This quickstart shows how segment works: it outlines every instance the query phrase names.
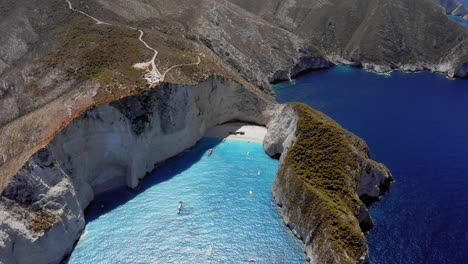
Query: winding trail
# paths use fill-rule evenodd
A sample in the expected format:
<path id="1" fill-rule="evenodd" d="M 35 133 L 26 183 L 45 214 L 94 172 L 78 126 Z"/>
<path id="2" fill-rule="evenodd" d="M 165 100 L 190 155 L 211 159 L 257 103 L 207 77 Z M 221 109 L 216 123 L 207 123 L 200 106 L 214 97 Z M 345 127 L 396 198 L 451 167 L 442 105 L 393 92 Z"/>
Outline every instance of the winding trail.
<path id="1" fill-rule="evenodd" d="M 96 24 L 102 24 L 111 25 L 111 24 L 104 22 L 96 18 L 91 16 L 84 12 L 73 8 L 72 4 L 69 0 L 65 0 L 68 4 L 70 10 L 77 12 L 90 18 L 95 21 L 96 21 Z"/>
<path id="2" fill-rule="evenodd" d="M 169 68 L 163 73 L 162 77 L 163 81 L 165 77 L 168 72 L 175 68 L 179 67 L 188 66 L 192 66 L 199 65 L 201 61 L 201 55 L 196 55 L 197 57 L 197 62 L 193 63 L 182 64 L 174 65 Z"/>
<path id="3" fill-rule="evenodd" d="M 144 33 L 142 30 L 129 26 L 125 26 L 128 28 L 139 32 L 140 34 L 138 40 L 143 43 L 143 44 L 147 49 L 152 50 L 154 54 L 151 60 L 147 62 L 137 63 L 132 66 L 137 69 L 144 70 L 147 72 L 144 76 L 144 78 L 148 83 L 152 87 L 153 87 L 160 83 L 164 81 L 166 74 L 173 69 L 178 67 L 199 65 L 201 61 L 200 55 L 194 55 L 197 56 L 197 62 L 193 63 L 182 64 L 174 65 L 168 68 L 162 75 L 156 66 L 155 60 L 158 54 L 158 51 L 150 46 L 147 42 L 143 40 Z M 75 9 L 70 1 L 71 0 L 65 0 L 68 4 L 68 8 L 73 11 L 77 12 L 84 15 L 93 20 L 98 24 L 112 25 L 112 24 L 104 22 L 80 10 Z"/>

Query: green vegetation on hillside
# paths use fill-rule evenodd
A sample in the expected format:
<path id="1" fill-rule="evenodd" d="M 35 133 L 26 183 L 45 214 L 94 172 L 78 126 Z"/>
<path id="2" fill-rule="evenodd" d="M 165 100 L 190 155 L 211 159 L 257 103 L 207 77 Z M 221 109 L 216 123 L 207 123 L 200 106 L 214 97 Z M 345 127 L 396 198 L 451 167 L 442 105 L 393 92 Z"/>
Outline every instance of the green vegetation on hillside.
<path id="1" fill-rule="evenodd" d="M 299 194 L 303 197 L 288 197 L 301 211 L 305 219 L 292 219 L 293 223 L 303 228 L 314 226 L 314 240 L 320 245 L 317 253 L 325 263 L 353 263 L 355 259 L 359 258 L 367 251 L 366 239 L 359 226 L 357 216 L 361 202 L 355 192 L 356 182 L 363 168 L 362 160 L 368 158 L 368 152 L 366 144 L 349 132 L 340 127 L 337 123 L 322 113 L 300 103 L 291 104 L 299 116 L 298 127 L 298 137 L 296 142 L 289 150 L 280 174 L 287 173 L 293 173 L 293 182 L 289 181 L 281 183 L 297 190 L 295 195 Z M 345 252 L 344 257 L 332 252 L 327 252 L 331 249 L 335 252 Z"/>
<path id="2" fill-rule="evenodd" d="M 142 78 L 143 73 L 132 67 L 133 64 L 141 62 L 145 59 L 149 60 L 152 54 L 148 51 L 144 49 L 137 39 L 139 33 L 138 32 L 119 25 L 97 25 L 91 22 L 88 18 L 80 16 L 74 16 L 69 23 L 59 27 L 50 33 L 60 40 L 56 51 L 44 57 L 42 61 L 46 62 L 48 67 L 59 67 L 71 75 L 83 79 L 92 79 L 97 80 L 106 85 L 139 87 L 147 85 Z"/>

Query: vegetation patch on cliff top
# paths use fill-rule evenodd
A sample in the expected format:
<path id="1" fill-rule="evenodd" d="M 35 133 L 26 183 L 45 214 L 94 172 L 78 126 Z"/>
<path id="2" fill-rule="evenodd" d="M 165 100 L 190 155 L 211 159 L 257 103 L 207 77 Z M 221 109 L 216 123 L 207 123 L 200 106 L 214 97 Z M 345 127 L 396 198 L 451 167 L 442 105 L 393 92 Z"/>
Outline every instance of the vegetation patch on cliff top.
<path id="1" fill-rule="evenodd" d="M 88 18 L 82 15 L 72 14 L 68 22 L 55 28 L 48 33 L 48 37 L 58 38 L 58 44 L 55 50 L 41 57 L 38 61 L 44 68 L 56 68 L 66 72 L 69 77 L 79 80 L 94 80 L 102 85 L 95 99 L 112 97 L 114 100 L 130 94 L 141 93 L 150 87 L 143 78 L 144 72 L 133 67 L 134 64 L 149 61 L 153 55 L 153 51 L 148 49 L 138 40 L 139 32 L 125 25 L 117 24 L 96 24 Z M 184 38 L 169 35 L 153 30 L 141 28 L 145 33 L 143 38 L 149 45 L 157 50 L 156 64 L 161 73 L 167 72 L 165 82 L 179 83 L 192 85 L 205 80 L 210 76 L 215 75 L 225 76 L 236 81 L 246 83 L 243 79 L 230 69 L 205 47 L 198 43 Z M 189 65 L 197 62 L 199 56 L 201 62 L 196 65 Z M 177 68 L 173 65 L 182 65 Z"/>
<path id="2" fill-rule="evenodd" d="M 315 238 L 322 250 L 332 250 L 336 252 L 345 252 L 346 257 L 337 261 L 344 263 L 353 263 L 352 261 L 363 256 L 367 249 L 366 240 L 360 228 L 356 217 L 362 204 L 355 192 L 356 183 L 363 169 L 363 161 L 369 158 L 367 145 L 363 141 L 341 127 L 331 119 L 322 113 L 312 109 L 306 105 L 298 103 L 292 103 L 291 105 L 299 115 L 298 128 L 298 137 L 296 143 L 289 149 L 285 162 L 285 167 L 291 168 L 296 180 L 303 182 L 295 184 L 305 185 L 304 189 L 305 197 L 301 200 L 303 204 L 298 205 L 306 216 L 314 215 L 315 219 L 292 220 L 298 225 L 304 228 L 311 225 L 315 225 L 317 230 Z M 318 252 L 322 256 L 327 256 L 326 263 L 337 263 L 336 255 L 329 252 Z M 298 203 L 298 199 L 290 198 Z"/>

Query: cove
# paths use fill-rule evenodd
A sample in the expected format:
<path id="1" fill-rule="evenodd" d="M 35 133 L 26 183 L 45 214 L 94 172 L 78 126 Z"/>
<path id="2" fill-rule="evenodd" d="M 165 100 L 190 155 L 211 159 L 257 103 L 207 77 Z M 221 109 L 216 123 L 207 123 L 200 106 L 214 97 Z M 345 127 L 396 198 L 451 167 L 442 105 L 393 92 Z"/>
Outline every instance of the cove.
<path id="1" fill-rule="evenodd" d="M 283 224 L 278 209 L 271 196 L 271 187 L 278 168 L 278 161 L 271 158 L 264 153 L 262 143 L 232 140 L 221 141 L 215 138 L 203 138 L 196 146 L 161 165 L 149 176 L 145 178 L 138 192 L 134 192 L 124 188 L 119 188 L 97 196 L 87 211 L 87 223 L 85 232 L 77 244 L 67 263 L 246 263 L 250 259 L 256 259 L 258 263 L 306 263 L 302 245 Z M 175 213 L 179 201 L 183 201 L 183 209 L 180 214 Z M 207 152 L 211 148 L 215 151 L 208 157 Z"/>
<path id="2" fill-rule="evenodd" d="M 425 72 L 412 74 L 396 72 L 386 76 L 367 72 L 360 69 L 338 66 L 328 70 L 312 72 L 295 80 L 295 84 L 282 83 L 275 86 L 278 102 L 300 101 L 329 115 L 345 128 L 366 140 L 372 152 L 374 159 L 387 165 L 395 178 L 396 182 L 382 200 L 373 206 L 371 212 L 376 224 L 373 230 L 367 236 L 369 244 L 371 261 L 376 264 L 415 263 L 431 264 L 436 263 L 468 263 L 466 251 L 468 247 L 468 104 L 468 81 L 459 79 L 451 80 L 442 75 Z"/>

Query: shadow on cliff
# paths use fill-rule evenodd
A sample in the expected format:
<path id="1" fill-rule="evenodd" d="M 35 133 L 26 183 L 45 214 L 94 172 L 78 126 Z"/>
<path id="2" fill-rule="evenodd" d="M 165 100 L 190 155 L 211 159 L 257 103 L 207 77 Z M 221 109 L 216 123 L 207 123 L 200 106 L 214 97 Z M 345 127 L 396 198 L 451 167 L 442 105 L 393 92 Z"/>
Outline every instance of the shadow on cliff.
<path id="1" fill-rule="evenodd" d="M 109 212 L 137 196 L 149 188 L 153 186 L 168 180 L 186 170 L 199 161 L 206 154 L 209 149 L 213 148 L 222 142 L 222 139 L 204 137 L 195 146 L 164 162 L 157 165 L 155 169 L 149 175 L 145 177 L 137 191 L 121 186 L 98 195 L 95 198 L 85 211 L 86 221 L 88 223 Z"/>

